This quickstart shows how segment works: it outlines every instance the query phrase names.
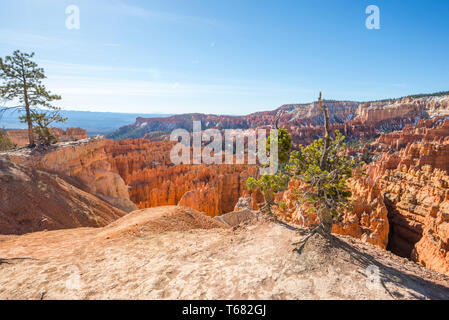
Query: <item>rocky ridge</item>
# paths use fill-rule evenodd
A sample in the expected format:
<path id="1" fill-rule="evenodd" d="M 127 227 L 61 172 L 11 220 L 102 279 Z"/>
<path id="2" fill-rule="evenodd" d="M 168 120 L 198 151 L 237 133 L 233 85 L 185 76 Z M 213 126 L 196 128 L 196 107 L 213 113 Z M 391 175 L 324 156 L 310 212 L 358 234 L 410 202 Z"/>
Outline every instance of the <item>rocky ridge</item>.
<path id="1" fill-rule="evenodd" d="M 58 128 L 51 128 L 50 131 L 58 140 L 60 142 L 77 141 L 75 140 L 87 139 L 87 131 L 83 129 L 79 128 L 68 128 L 65 130 Z M 27 146 L 29 142 L 28 137 L 28 130 L 17 129 L 17 130 L 11 129 L 13 130 L 7 130 L 7 134 L 12 143 L 16 144 L 18 148 L 19 147 Z"/>
<path id="2" fill-rule="evenodd" d="M 278 119 L 279 125 L 287 128 L 291 133 L 294 144 L 306 144 L 322 135 L 323 118 L 316 102 L 310 104 L 290 105 L 284 105 L 273 111 L 260 112 L 244 116 L 226 116 L 199 114 L 183 114 L 165 118 L 137 118 L 135 123 L 121 128 L 110 137 L 117 139 L 125 137 L 134 138 L 146 138 L 158 140 L 167 140 L 170 132 L 175 129 L 181 129 L 192 130 L 193 120 L 201 121 L 203 130 L 213 128 L 221 130 L 226 129 L 248 129 L 252 128 L 273 127 Z M 371 139 L 386 131 L 401 130 L 404 126 L 415 123 L 422 118 L 430 118 L 449 115 L 449 95 L 442 96 L 410 97 L 393 100 L 361 103 L 348 101 L 324 101 L 329 110 L 333 130 L 337 129 L 344 132 L 349 139 Z"/>
<path id="3" fill-rule="evenodd" d="M 85 227 L 99 227 L 104 226 L 125 215 L 126 213 L 95 196 L 76 187 L 56 175 L 51 173 L 15 163 L 0 155 L 0 234 L 22 234 L 39 231 Z"/>

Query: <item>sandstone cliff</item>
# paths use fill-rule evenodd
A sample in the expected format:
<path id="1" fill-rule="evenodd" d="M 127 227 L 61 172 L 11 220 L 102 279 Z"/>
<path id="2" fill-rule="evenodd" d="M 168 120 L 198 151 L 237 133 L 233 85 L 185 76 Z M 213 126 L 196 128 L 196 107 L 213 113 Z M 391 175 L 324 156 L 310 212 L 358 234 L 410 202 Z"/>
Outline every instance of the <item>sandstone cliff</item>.
<path id="1" fill-rule="evenodd" d="M 87 138 L 87 131 L 83 129 L 79 128 L 68 128 L 65 130 L 57 128 L 51 128 L 50 130 L 53 135 L 57 138 L 59 142 L 64 142 L 80 140 Z M 28 130 L 7 130 L 7 134 L 11 141 L 19 147 L 27 146 L 29 142 L 28 139 Z"/>
<path id="2" fill-rule="evenodd" d="M 421 119 L 414 125 L 407 125 L 402 130 L 393 132 L 386 134 L 382 134 L 376 142 L 382 147 L 382 151 L 392 151 L 399 150 L 405 147 L 410 143 L 417 142 L 431 142 L 442 143 L 449 140 L 449 120 L 444 117 L 435 117 L 437 118 L 425 120 Z"/>
<path id="3" fill-rule="evenodd" d="M 206 213 L 211 216 L 215 216 L 232 211 L 240 196 L 246 193 L 246 188 L 245 184 L 248 177 L 256 175 L 258 170 L 255 166 L 239 165 L 173 165 L 170 160 L 170 151 L 174 143 L 166 142 L 151 142 L 145 139 L 130 139 L 121 141 L 108 140 L 106 144 L 106 152 L 113 169 L 117 171 L 130 187 L 130 199 L 140 208 L 146 208 L 165 205 L 184 205 Z"/>
<path id="4" fill-rule="evenodd" d="M 128 188 L 124 181 L 119 174 L 113 171 L 105 150 L 106 141 L 101 138 L 96 139 L 92 138 L 75 142 L 59 143 L 47 148 L 23 149 L 7 153 L 8 157 L 13 161 L 19 164 L 56 174 L 70 183 L 83 190 L 99 197 L 119 208 L 128 212 L 135 210 L 136 206 L 130 201 Z"/>
<path id="5" fill-rule="evenodd" d="M 370 194 L 376 194 L 384 197 L 390 223 L 389 242 L 388 249 L 401 256 L 411 258 L 432 269 L 449 274 L 449 265 L 448 246 L 449 242 L 448 223 L 446 218 L 448 214 L 449 184 L 449 176 L 446 170 L 437 169 L 427 163 L 439 163 L 426 157 L 424 162 L 419 158 L 412 158 L 412 154 L 408 152 L 414 148 L 408 147 L 397 155 L 386 155 L 379 161 L 370 166 L 368 170 L 369 176 L 364 182 Z M 415 143 L 411 146 L 418 147 L 419 143 Z M 446 162 L 442 167 L 448 167 Z"/>
<path id="6" fill-rule="evenodd" d="M 389 101 L 371 102 L 360 104 L 357 111 L 357 119 L 361 120 L 364 123 L 375 123 L 390 119 L 399 118 L 405 119 L 410 118 L 444 116 L 449 115 L 449 96 L 443 96 L 439 97 L 409 98 L 411 97 Z"/>
<path id="7" fill-rule="evenodd" d="M 356 191 L 369 201 L 376 199 L 382 200 L 388 212 L 389 231 L 387 249 L 403 257 L 411 258 L 432 269 L 449 274 L 449 243 L 448 222 L 446 218 L 448 214 L 449 184 L 449 119 L 436 118 L 432 120 L 420 120 L 416 126 L 407 126 L 401 131 L 382 135 L 375 144 L 378 148 L 379 159 L 367 166 L 367 176 L 354 182 Z M 369 214 L 370 220 L 375 216 Z M 368 230 L 375 231 L 371 226 Z M 357 224 L 362 225 L 361 221 Z"/>

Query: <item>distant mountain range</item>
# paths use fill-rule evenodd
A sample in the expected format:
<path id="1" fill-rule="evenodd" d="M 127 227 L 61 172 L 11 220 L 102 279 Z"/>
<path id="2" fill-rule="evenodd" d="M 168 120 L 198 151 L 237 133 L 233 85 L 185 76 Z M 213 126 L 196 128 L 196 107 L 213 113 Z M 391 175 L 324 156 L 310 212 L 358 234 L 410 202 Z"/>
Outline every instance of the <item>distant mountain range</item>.
<path id="1" fill-rule="evenodd" d="M 135 122 L 138 117 L 152 118 L 157 117 L 167 117 L 171 115 L 163 114 L 142 114 L 124 113 L 102 112 L 74 111 L 62 110 L 60 114 L 69 119 L 64 123 L 56 124 L 56 127 L 64 129 L 72 127 L 80 127 L 87 130 L 88 136 L 93 136 L 98 134 L 107 135 L 115 131 L 121 127 L 129 124 Z M 18 120 L 19 113 L 7 112 L 0 117 L 0 128 L 11 129 L 25 129 L 26 125 L 22 123 Z"/>

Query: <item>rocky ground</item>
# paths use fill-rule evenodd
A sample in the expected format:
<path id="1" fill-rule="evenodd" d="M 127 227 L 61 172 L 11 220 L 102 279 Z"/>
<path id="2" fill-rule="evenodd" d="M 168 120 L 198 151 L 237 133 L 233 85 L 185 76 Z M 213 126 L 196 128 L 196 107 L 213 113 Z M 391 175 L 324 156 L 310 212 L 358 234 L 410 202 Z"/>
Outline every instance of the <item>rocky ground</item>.
<path id="1" fill-rule="evenodd" d="M 19 236 L 0 236 L 0 299 L 7 299 L 449 299 L 449 278 L 431 271 L 379 248 L 355 239 L 340 236 L 327 240 L 315 235 L 299 253 L 293 244 L 302 237 L 297 232 L 280 225 L 260 219 L 235 227 L 230 227 L 191 209 L 173 206 L 166 206 L 136 211 L 103 228 L 83 228 L 42 232 Z"/>

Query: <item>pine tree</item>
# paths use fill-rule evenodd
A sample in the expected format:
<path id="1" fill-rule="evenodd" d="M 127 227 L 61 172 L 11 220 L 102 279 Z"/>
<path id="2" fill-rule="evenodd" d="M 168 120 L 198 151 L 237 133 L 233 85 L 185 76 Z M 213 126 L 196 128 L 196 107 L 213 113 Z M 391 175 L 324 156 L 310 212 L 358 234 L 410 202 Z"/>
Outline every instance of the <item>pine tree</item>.
<path id="1" fill-rule="evenodd" d="M 344 211 L 350 204 L 349 200 L 352 194 L 346 182 L 353 176 L 353 170 L 359 165 L 355 160 L 350 158 L 345 152 L 347 148 L 344 141 L 345 137 L 339 132 L 335 130 L 335 135 L 331 138 L 329 127 L 329 117 L 327 108 L 323 105 L 320 94 L 318 102 L 324 117 L 324 137 L 314 141 L 306 147 L 301 147 L 299 151 L 292 152 L 287 167 L 291 177 L 300 181 L 302 186 L 297 192 L 300 202 L 308 213 L 316 213 L 319 218 L 320 222 L 319 226 L 315 229 L 301 242 L 305 242 L 310 236 L 317 232 L 325 236 L 330 235 L 334 221 L 338 219 Z"/>
<path id="2" fill-rule="evenodd" d="M 332 137 L 330 131 L 330 122 L 327 108 L 323 104 L 320 92 L 318 102 L 324 118 L 324 130 L 323 137 L 315 140 L 309 145 L 305 147 L 301 146 L 299 150 L 290 152 L 291 144 L 291 137 L 285 129 L 279 129 L 278 141 L 279 145 L 279 156 L 280 170 L 274 175 L 263 175 L 259 179 L 251 178 L 247 179 L 247 186 L 249 190 L 259 189 L 264 197 L 265 203 L 261 209 L 271 214 L 271 207 L 274 203 L 274 193 L 287 189 L 289 179 L 300 180 L 301 186 L 298 190 L 294 190 L 298 197 L 298 204 L 304 208 L 303 212 L 308 214 L 315 213 L 319 219 L 319 225 L 306 237 L 300 243 L 305 243 L 309 237 L 318 232 L 325 236 L 330 235 L 333 223 L 343 214 L 344 210 L 350 207 L 350 198 L 352 194 L 347 184 L 348 179 L 352 178 L 354 170 L 360 165 L 357 161 L 349 157 L 346 152 L 347 147 L 344 141 L 345 137 L 337 130 Z M 269 143 L 266 148 L 269 152 Z"/>
<path id="3" fill-rule="evenodd" d="M 68 118 L 64 118 L 60 115 L 58 110 L 54 111 L 41 111 L 37 112 L 33 110 L 31 112 L 31 117 L 33 124 L 33 129 L 34 133 L 38 136 L 38 143 L 42 145 L 48 145 L 58 142 L 57 137 L 52 134 L 50 130 L 50 125 L 55 122 L 65 122 Z M 26 117 L 22 116 L 23 117 L 18 118 L 23 122 L 27 121 Z"/>
<path id="4" fill-rule="evenodd" d="M 6 56 L 4 59 L 0 58 L 0 79 L 3 83 L 0 87 L 0 96 L 6 101 L 12 102 L 17 105 L 7 107 L 3 107 L 0 111 L 14 110 L 18 110 L 24 113 L 22 120 L 27 123 L 28 128 L 29 146 L 35 146 L 33 122 L 37 118 L 32 115 L 43 114 L 42 110 L 47 111 L 49 110 L 58 113 L 60 109 L 50 103 L 56 100 L 61 100 L 60 96 L 51 94 L 42 83 L 42 80 L 46 78 L 44 70 L 31 60 L 34 56 L 34 53 L 23 53 L 18 50 L 11 56 Z"/>

